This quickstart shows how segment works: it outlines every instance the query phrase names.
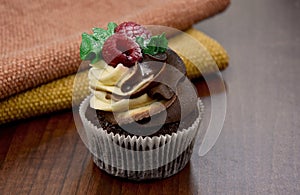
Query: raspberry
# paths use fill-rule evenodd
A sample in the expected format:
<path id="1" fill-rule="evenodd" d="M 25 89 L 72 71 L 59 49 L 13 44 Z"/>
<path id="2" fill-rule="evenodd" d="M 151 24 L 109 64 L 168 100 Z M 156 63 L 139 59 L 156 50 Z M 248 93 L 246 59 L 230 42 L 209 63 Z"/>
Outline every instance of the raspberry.
<path id="1" fill-rule="evenodd" d="M 115 32 L 123 34 L 135 40 L 136 37 L 140 36 L 144 38 L 145 39 L 149 39 L 151 37 L 151 33 L 144 27 L 140 25 L 133 22 L 124 22 L 120 24 L 115 28 Z"/>
<path id="2" fill-rule="evenodd" d="M 118 65 L 117 64 L 121 63 L 125 66 L 129 67 L 135 64 L 135 62 L 140 61 L 142 58 L 142 54 L 141 50 L 139 46 L 136 42 L 122 34 L 116 33 L 115 33 L 106 40 L 103 45 L 102 52 L 102 56 L 105 62 L 110 65 L 114 67 Z"/>

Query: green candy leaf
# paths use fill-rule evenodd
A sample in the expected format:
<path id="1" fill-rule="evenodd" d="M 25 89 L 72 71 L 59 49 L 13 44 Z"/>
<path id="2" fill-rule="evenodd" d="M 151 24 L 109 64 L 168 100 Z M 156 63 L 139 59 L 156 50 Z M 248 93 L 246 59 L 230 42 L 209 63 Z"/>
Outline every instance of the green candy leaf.
<path id="1" fill-rule="evenodd" d="M 145 49 L 146 47 L 145 39 L 142 37 L 136 37 L 136 43 L 138 43 L 138 45 L 142 48 L 140 49 Z"/>
<path id="2" fill-rule="evenodd" d="M 91 60 L 91 63 L 98 61 L 100 56 L 102 47 L 101 46 L 96 38 L 92 35 L 86 34 L 88 33 L 83 33 L 82 36 L 82 42 L 80 46 L 80 56 L 82 60 Z"/>
<path id="3" fill-rule="evenodd" d="M 112 22 L 110 22 L 107 27 L 107 30 L 100 28 L 93 28 L 93 33 L 92 35 L 85 33 L 82 34 L 82 41 L 80 47 L 80 58 L 83 60 L 90 60 L 92 64 L 93 64 L 100 60 L 101 58 L 101 53 L 103 45 L 107 38 L 114 34 L 114 29 L 116 28 L 117 24 Z"/>
<path id="4" fill-rule="evenodd" d="M 139 45 L 141 48 L 143 53 L 152 55 L 156 55 L 156 54 L 165 52 L 167 49 L 168 45 L 168 41 L 165 35 L 165 33 L 164 33 L 160 35 L 153 36 L 148 40 L 146 40 L 142 37 L 136 37 L 136 41 Z"/>

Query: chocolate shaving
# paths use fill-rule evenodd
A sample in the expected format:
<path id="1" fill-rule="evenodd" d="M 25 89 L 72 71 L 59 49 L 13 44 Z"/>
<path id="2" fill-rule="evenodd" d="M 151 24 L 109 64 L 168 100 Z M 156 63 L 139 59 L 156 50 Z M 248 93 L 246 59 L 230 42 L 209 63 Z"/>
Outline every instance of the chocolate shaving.
<path id="1" fill-rule="evenodd" d="M 152 60 L 157 61 L 166 62 L 166 61 L 168 57 L 166 53 L 161 53 L 154 55 L 144 54 L 144 61 L 154 61 Z"/>
<path id="2" fill-rule="evenodd" d="M 174 96 L 174 92 L 167 86 L 162 84 L 158 84 L 158 85 L 150 89 L 151 90 L 147 93 L 151 98 L 156 99 L 164 99 L 169 100 Z"/>

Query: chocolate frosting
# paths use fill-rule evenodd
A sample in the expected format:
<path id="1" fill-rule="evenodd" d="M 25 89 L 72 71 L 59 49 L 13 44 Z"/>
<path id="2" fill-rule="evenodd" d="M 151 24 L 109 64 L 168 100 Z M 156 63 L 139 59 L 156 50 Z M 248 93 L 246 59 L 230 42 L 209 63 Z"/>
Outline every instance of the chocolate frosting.
<path id="1" fill-rule="evenodd" d="M 132 119 L 136 121 L 146 120 L 151 117 L 151 122 L 143 125 L 149 126 L 158 125 L 161 123 L 169 123 L 179 121 L 197 108 L 196 104 L 197 98 L 190 95 L 196 92 L 194 88 L 185 76 L 186 72 L 184 63 L 176 53 L 169 48 L 165 53 L 152 56 L 150 55 L 144 55 L 143 61 L 136 63 L 130 76 L 126 81 L 121 84 L 121 89 L 123 92 L 127 92 L 144 79 L 153 76 L 153 78 L 133 94 L 129 95 L 131 99 L 145 93 L 153 99 L 162 100 L 163 106 L 154 107 L 154 110 L 141 112 L 131 116 L 132 118 L 123 118 L 117 122 L 125 124 L 132 122 Z M 111 112 L 99 111 L 110 123 L 116 124 L 115 115 Z M 159 117 L 152 117 L 163 113 L 163 111 L 166 111 L 166 121 L 159 121 Z M 113 98 L 115 99 L 126 98 L 112 94 Z"/>

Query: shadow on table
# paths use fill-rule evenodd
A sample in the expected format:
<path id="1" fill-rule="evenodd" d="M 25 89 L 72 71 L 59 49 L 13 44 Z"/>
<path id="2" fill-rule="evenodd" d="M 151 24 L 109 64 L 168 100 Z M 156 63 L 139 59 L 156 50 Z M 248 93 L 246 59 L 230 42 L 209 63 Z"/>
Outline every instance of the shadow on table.
<path id="1" fill-rule="evenodd" d="M 85 172 L 91 172 L 87 175 L 90 175 L 90 182 L 88 192 L 93 192 L 96 194 L 113 194 L 117 193 L 136 194 L 158 194 L 162 193 L 181 194 L 192 194 L 197 192 L 197 184 L 195 180 L 191 175 L 192 171 L 192 167 L 190 161 L 183 170 L 176 174 L 168 178 L 156 180 L 152 180 L 142 181 L 138 182 L 112 176 L 101 170 L 90 160 L 89 164 Z"/>

